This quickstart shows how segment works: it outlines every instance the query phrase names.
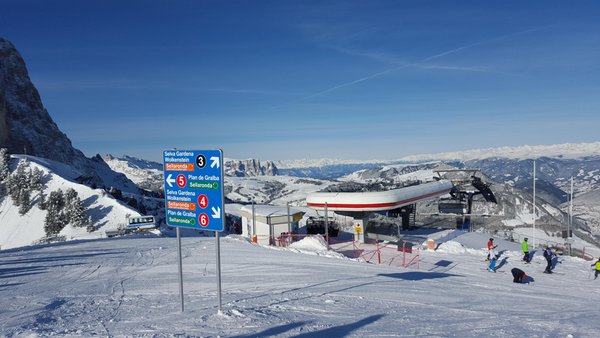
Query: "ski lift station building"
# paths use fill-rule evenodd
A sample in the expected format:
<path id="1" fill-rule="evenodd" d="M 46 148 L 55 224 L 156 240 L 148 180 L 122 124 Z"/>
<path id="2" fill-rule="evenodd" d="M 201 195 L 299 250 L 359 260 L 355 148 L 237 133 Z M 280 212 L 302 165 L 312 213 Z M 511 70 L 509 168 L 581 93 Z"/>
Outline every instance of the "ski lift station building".
<path id="1" fill-rule="evenodd" d="M 285 206 L 254 205 L 254 218 L 253 216 L 252 206 L 245 206 L 240 209 L 240 215 L 242 219 L 242 236 L 253 238 L 255 235 L 257 243 L 267 245 L 271 243 L 271 239 L 281 236 L 282 233 L 297 233 L 299 228 L 299 222 L 304 214 L 302 211 L 292 208 L 289 209 L 289 219 L 288 216 L 288 208 Z M 254 225 L 253 219 L 256 221 Z"/>

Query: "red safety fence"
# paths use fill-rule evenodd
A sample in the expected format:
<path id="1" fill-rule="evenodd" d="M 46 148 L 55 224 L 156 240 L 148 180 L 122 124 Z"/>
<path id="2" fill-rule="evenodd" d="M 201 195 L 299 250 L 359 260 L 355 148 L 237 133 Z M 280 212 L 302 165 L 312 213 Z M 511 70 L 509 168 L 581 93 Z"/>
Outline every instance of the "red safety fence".
<path id="1" fill-rule="evenodd" d="M 393 243 L 381 242 L 375 239 L 374 243 L 364 243 L 351 239 L 345 240 L 329 236 L 328 249 L 339 253 L 347 257 L 374 264 L 383 264 L 391 266 L 400 266 L 405 268 L 412 267 L 419 268 L 420 251 L 419 247 L 413 247 L 405 242 L 400 245 Z M 291 234 L 287 233 L 283 233 L 279 236 L 255 236 L 251 239 L 254 243 L 258 243 L 281 247 L 286 247 L 293 243 L 311 236 L 323 236 L 321 235 Z"/>
<path id="2" fill-rule="evenodd" d="M 581 251 L 581 258 L 588 261 L 594 260 L 594 257 L 586 252 L 586 248 L 584 246 L 583 249 Z M 577 254 L 576 256 L 578 256 Z M 574 250 L 575 252 L 575 249 Z"/>

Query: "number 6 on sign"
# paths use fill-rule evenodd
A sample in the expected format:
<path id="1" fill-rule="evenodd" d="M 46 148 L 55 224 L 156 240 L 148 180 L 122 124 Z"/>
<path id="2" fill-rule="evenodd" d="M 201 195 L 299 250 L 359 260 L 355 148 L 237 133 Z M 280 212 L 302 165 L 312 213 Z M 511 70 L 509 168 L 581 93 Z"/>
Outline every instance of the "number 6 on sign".
<path id="1" fill-rule="evenodd" d="M 207 214 L 203 213 L 199 215 L 198 221 L 199 219 L 199 224 L 203 227 L 204 227 L 208 226 L 209 222 L 209 218 Z"/>

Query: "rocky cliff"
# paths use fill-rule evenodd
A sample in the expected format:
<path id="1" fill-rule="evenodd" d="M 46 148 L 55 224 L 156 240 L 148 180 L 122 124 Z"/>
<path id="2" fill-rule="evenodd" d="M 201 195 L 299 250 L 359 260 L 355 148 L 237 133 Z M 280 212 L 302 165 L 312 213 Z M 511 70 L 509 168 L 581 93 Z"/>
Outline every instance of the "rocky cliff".
<path id="1" fill-rule="evenodd" d="M 31 81 L 24 61 L 17 49 L 7 40 L 0 37 L 0 147 L 7 148 L 11 154 L 26 154 L 45 158 L 68 164 L 82 173 L 82 182 L 100 187 L 105 186 L 114 186 L 125 191 L 135 192 L 138 188 L 123 175 L 113 172 L 101 158 L 89 159 L 79 150 L 74 148 L 70 140 L 58 127 L 44 107 L 39 93 Z"/>
<path id="2" fill-rule="evenodd" d="M 254 159 L 249 159 L 245 160 L 225 160 L 225 166 L 224 171 L 227 176 L 241 177 L 262 176 L 273 176 L 277 175 L 278 171 L 276 165 L 271 161 L 267 161 L 262 163 L 258 160 Z"/>

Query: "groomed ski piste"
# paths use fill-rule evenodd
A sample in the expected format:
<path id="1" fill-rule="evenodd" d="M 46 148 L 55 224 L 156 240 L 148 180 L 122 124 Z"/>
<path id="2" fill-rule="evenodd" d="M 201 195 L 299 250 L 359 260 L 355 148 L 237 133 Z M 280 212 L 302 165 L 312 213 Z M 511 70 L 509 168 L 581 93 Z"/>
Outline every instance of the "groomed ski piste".
<path id="1" fill-rule="evenodd" d="M 497 273 L 485 271 L 485 245 L 489 235 L 478 233 L 464 233 L 439 244 L 436 251 L 421 250 L 419 269 L 363 263 L 328 250 L 321 237 L 309 237 L 286 248 L 259 246 L 242 237 L 229 235 L 221 238 L 222 312 L 218 313 L 214 237 L 183 237 L 183 256 L 185 312 L 180 311 L 177 265 L 177 243 L 175 238 L 146 236 L 68 242 L 0 251 L 0 336 L 11 337 L 83 336 L 134 337 L 480 337 L 488 336 L 521 337 L 596 337 L 598 333 L 598 301 L 600 297 L 600 280 L 593 280 L 591 262 L 576 257 L 560 257 L 552 275 L 542 273 L 546 262 L 540 252 L 536 253 L 531 264 L 522 263 L 519 244 L 496 239 L 500 254 Z M 518 266 L 535 280 L 529 284 L 514 284 L 509 270 Z"/>

